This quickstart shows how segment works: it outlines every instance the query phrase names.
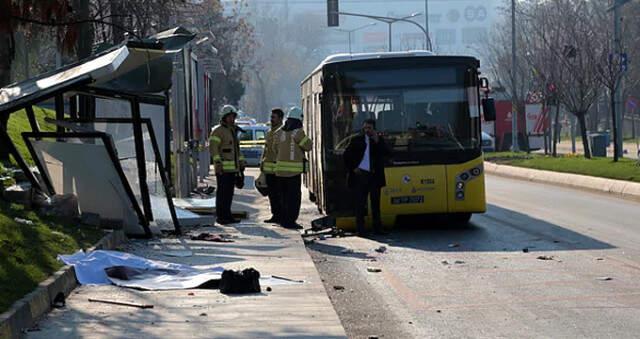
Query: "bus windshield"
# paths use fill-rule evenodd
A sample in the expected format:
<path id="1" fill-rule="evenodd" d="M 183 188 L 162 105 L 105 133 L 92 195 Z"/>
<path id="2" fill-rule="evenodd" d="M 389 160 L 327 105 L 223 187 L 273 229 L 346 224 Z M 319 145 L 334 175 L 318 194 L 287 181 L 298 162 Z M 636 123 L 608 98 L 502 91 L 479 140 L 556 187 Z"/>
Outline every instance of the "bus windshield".
<path id="1" fill-rule="evenodd" d="M 336 151 L 346 147 L 350 139 L 361 127 L 365 119 L 375 119 L 377 130 L 383 134 L 396 153 L 405 152 L 453 151 L 479 148 L 479 117 L 478 92 L 474 81 L 470 81 L 469 70 L 465 67 L 425 67 L 378 70 L 347 70 L 334 73 L 333 80 L 334 92 L 328 98 L 328 103 L 332 113 L 333 146 Z"/>

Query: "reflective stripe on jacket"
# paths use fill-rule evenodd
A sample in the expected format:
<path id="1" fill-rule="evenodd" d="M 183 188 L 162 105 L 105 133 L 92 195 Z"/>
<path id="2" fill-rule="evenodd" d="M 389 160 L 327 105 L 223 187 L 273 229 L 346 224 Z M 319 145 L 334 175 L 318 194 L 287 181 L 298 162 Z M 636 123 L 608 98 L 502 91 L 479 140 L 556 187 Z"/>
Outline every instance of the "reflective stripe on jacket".
<path id="1" fill-rule="evenodd" d="M 237 129 L 234 127 L 229 127 L 223 124 L 218 124 L 213 130 L 210 137 L 210 147 L 213 163 L 222 165 L 222 170 L 227 173 L 238 172 L 239 168 L 244 166 L 244 156 L 240 153 L 239 146 L 236 134 Z"/>
<path id="2" fill-rule="evenodd" d="M 261 168 L 264 173 L 268 174 L 272 174 L 276 172 L 277 150 L 278 145 L 278 141 L 276 137 L 277 131 L 282 125 L 272 126 L 270 130 L 267 133 L 265 140 L 265 146 L 261 161 Z"/>
<path id="3" fill-rule="evenodd" d="M 297 129 L 290 131 L 286 131 L 282 128 L 279 128 L 275 137 L 278 141 L 276 169 L 276 175 L 282 177 L 291 177 L 305 172 L 304 163 L 305 162 L 304 153 L 310 151 L 312 147 L 312 142 L 310 138 L 306 136 L 302 129 Z"/>

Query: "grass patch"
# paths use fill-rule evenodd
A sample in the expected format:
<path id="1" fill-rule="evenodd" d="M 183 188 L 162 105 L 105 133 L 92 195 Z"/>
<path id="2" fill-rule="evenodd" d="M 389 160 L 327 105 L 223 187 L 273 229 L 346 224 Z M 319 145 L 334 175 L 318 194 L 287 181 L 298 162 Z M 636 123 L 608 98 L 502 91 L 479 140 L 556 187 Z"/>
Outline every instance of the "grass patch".
<path id="1" fill-rule="evenodd" d="M 9 119 L 7 129 L 9 135 L 21 155 L 30 166 L 35 164 L 25 144 L 21 135 L 22 132 L 32 131 L 25 109 L 12 113 Z M 56 130 L 56 126 L 52 124 L 45 122 L 45 118 L 50 118 L 55 119 L 55 111 L 34 106 L 34 113 L 42 132 L 52 132 Z M 17 165 L 14 159 L 12 157 L 12 164 Z"/>
<path id="2" fill-rule="evenodd" d="M 54 218 L 48 217 L 39 217 L 35 212 L 26 210 L 21 205 L 11 204 L 0 200 L 0 312 L 6 311 L 14 302 L 35 289 L 38 284 L 62 267 L 61 263 L 56 260 L 57 255 L 72 253 L 81 248 L 87 248 L 93 245 L 104 235 L 104 231 L 96 227 L 78 225 Z M 16 222 L 13 218 L 20 218 L 33 221 L 33 225 L 27 225 Z"/>
<path id="3" fill-rule="evenodd" d="M 637 160 L 628 159 L 624 158 L 616 163 L 610 158 L 597 158 L 587 159 L 582 156 L 572 155 L 566 155 L 555 158 L 554 157 L 537 154 L 533 154 L 506 152 L 499 152 L 485 154 L 485 159 L 491 162 L 508 165 L 536 169 L 585 175 L 605 178 L 637 182 L 640 182 L 640 167 Z"/>

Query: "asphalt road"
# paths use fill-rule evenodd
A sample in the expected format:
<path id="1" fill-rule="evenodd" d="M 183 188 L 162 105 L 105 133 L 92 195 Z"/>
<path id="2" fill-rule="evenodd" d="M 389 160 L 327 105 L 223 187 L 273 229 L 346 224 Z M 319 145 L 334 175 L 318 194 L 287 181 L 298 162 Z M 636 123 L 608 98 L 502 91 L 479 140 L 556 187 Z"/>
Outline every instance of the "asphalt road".
<path id="1" fill-rule="evenodd" d="M 640 204 L 618 199 L 612 196 L 589 193 L 570 189 L 490 176 L 487 180 L 489 210 L 487 214 L 473 216 L 471 228 L 452 228 L 447 225 L 419 225 L 394 231 L 390 236 L 372 239 L 353 237 L 319 240 L 308 246 L 331 299 L 349 336 L 356 338 L 375 336 L 382 338 L 480 337 L 559 338 L 594 337 L 637 338 L 640 330 Z M 388 248 L 384 254 L 373 250 L 382 244 Z M 377 273 L 367 272 L 368 267 L 382 269 Z"/>

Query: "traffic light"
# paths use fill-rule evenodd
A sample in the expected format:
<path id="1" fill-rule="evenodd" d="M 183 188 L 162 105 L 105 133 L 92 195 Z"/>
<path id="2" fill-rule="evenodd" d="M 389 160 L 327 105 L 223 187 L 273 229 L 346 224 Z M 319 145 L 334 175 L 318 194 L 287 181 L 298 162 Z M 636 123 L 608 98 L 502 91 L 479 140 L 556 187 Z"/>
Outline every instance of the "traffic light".
<path id="1" fill-rule="evenodd" d="M 339 25 L 339 0 L 327 0 L 327 8 L 328 26 L 331 27 L 338 27 Z"/>

